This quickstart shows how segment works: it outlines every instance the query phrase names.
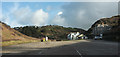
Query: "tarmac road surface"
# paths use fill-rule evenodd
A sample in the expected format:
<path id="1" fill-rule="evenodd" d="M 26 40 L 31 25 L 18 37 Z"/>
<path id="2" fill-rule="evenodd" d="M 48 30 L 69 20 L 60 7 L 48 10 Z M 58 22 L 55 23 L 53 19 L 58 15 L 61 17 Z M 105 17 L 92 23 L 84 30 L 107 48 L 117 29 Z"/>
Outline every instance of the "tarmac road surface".
<path id="1" fill-rule="evenodd" d="M 13 54 L 18 55 L 78 55 L 82 57 L 82 55 L 118 55 L 118 42 L 113 42 L 101 40 L 75 40 L 71 41 L 62 41 L 46 42 L 40 42 L 32 43 L 22 44 L 14 45 L 6 47 L 3 47 L 3 55 L 15 55 Z"/>

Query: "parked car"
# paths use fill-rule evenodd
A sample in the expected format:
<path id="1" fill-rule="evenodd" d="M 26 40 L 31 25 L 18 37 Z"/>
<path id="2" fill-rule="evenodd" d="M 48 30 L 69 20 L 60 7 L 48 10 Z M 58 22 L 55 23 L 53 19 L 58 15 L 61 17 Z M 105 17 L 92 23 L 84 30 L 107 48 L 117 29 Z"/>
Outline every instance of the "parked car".
<path id="1" fill-rule="evenodd" d="M 100 36 L 96 36 L 95 35 L 94 40 L 98 40 L 98 39 L 102 40 L 102 37 Z"/>

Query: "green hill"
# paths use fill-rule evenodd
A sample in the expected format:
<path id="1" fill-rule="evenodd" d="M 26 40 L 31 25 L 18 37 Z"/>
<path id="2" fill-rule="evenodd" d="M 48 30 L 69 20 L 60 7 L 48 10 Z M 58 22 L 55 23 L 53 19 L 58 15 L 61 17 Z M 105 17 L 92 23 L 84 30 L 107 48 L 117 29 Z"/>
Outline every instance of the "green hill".
<path id="1" fill-rule="evenodd" d="M 39 41 L 37 40 L 41 41 L 39 39 L 27 36 L 15 30 L 6 24 L 0 21 L 0 34 L 1 32 L 0 37 L 1 38 L 2 38 L 2 46 L 6 46 L 20 43 L 24 43 L 28 42 Z M 1 39 L 0 39 L 0 40 L 1 40 Z"/>
<path id="2" fill-rule="evenodd" d="M 113 16 L 109 18 L 103 18 L 99 20 L 96 21 L 91 27 L 88 31 L 89 31 L 95 27 L 96 25 L 101 24 L 103 23 L 108 25 L 111 26 L 118 26 L 120 18 L 120 15 L 116 15 L 118 16 Z"/>
<path id="3" fill-rule="evenodd" d="M 49 25 L 45 26 L 41 26 L 43 27 L 36 26 L 32 26 L 18 27 L 13 28 L 24 34 L 30 36 L 38 38 L 41 38 L 47 36 L 50 38 L 48 39 L 64 40 L 67 39 L 67 35 L 71 32 L 77 32 L 84 33 L 85 31 L 85 30 L 77 28 L 73 28 L 69 27 L 68 28 L 66 27 L 55 25 Z"/>
<path id="4" fill-rule="evenodd" d="M 91 34 L 93 29 L 96 25 L 101 24 L 103 23 L 108 25 L 112 27 L 110 31 L 106 32 L 103 34 L 103 38 L 106 40 L 116 40 L 114 41 L 118 40 L 119 37 L 120 39 L 119 33 L 120 35 L 120 15 L 116 15 L 118 16 L 113 16 L 109 18 L 103 18 L 99 20 L 96 21 L 91 27 L 92 28 L 88 28 L 90 29 L 86 32 L 90 35 Z"/>

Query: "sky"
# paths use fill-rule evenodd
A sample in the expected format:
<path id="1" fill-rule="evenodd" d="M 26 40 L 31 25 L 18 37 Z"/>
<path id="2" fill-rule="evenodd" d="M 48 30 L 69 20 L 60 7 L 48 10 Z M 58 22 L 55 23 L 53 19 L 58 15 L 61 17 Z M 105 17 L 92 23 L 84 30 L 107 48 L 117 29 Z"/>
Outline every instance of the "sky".
<path id="1" fill-rule="evenodd" d="M 69 27 L 82 28 L 86 30 L 89 29 L 94 22 L 102 18 L 106 18 L 106 17 L 108 18 L 112 16 L 114 16 L 118 14 L 118 3 L 116 2 L 3 2 L 2 5 L 2 16 L 0 17 L 0 21 L 4 22 L 12 27 L 29 26 L 34 25 L 38 26 L 53 25 L 58 25 L 66 27 Z"/>

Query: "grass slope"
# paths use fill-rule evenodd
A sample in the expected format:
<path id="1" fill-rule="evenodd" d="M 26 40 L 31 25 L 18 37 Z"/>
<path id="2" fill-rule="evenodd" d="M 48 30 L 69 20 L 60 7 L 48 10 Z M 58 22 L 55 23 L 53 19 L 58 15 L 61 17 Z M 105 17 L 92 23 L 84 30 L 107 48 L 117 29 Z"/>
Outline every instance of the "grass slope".
<path id="1" fill-rule="evenodd" d="M 67 38 L 67 35 L 71 32 L 77 32 L 84 33 L 85 31 L 85 30 L 77 28 L 66 27 L 55 25 L 49 25 L 40 27 L 36 26 L 30 26 L 20 27 L 16 27 L 15 29 L 24 34 L 30 36 L 38 38 L 41 38 L 47 36 L 50 38 L 48 39 L 64 40 L 68 39 Z"/>
<path id="2" fill-rule="evenodd" d="M 2 22 L 0 22 L 0 33 L 1 33 L 0 37 L 1 39 L 0 40 L 2 40 L 2 46 L 6 46 L 16 44 L 29 42 L 33 42 L 40 41 L 39 39 L 34 38 L 24 35 L 21 33 L 11 28 L 9 28 L 11 27 Z"/>

